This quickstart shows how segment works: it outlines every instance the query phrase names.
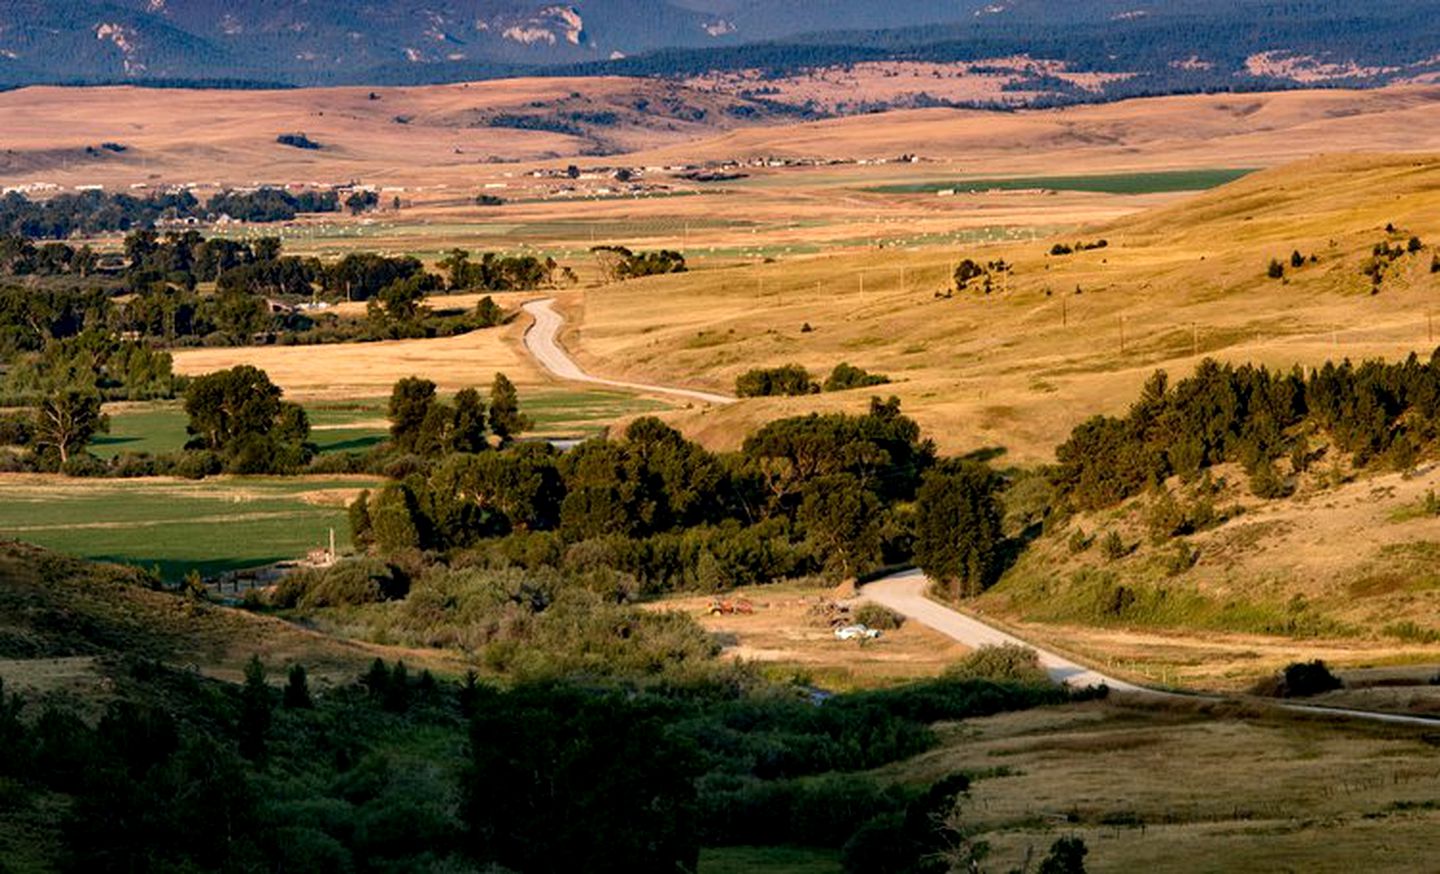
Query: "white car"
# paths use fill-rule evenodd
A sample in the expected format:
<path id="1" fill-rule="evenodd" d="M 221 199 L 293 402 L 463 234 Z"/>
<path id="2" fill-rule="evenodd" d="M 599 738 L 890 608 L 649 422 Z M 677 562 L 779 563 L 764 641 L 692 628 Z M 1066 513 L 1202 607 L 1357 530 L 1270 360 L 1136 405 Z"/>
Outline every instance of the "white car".
<path id="1" fill-rule="evenodd" d="M 857 624 L 838 628 L 834 632 L 835 638 L 841 641 L 874 639 L 881 636 L 881 631 Z"/>

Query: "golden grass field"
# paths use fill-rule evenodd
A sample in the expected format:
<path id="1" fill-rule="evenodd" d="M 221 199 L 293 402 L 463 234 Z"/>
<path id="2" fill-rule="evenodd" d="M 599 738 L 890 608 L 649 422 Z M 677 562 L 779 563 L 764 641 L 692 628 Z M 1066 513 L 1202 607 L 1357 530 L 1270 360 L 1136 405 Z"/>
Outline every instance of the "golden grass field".
<path id="1" fill-rule="evenodd" d="M 1421 731 L 1266 714 L 1237 705 L 1152 705 L 1107 702 L 975 719 L 951 727 L 941 748 L 883 772 L 899 778 L 932 780 L 960 771 L 981 775 L 961 804 L 960 823 L 992 847 L 986 863 L 998 871 L 1019 868 L 1029 849 L 1039 860 L 1058 836 L 1079 835 L 1087 844 L 1086 870 L 1095 872 L 1186 871 L 1428 872 L 1436 869 L 1432 834 L 1440 817 L 1433 804 L 1440 780 L 1432 736 Z"/>
<path id="2" fill-rule="evenodd" d="M 1433 158 L 1356 156 L 1318 159 L 1262 173 L 1156 211 L 1075 230 L 1063 240 L 1109 240 L 1109 248 L 1062 257 L 1049 256 L 1049 241 L 840 253 L 642 281 L 565 296 L 572 317 L 571 348 L 592 368 L 625 377 L 725 389 L 747 368 L 797 362 L 822 375 L 842 360 L 894 378 L 893 392 L 947 452 L 1003 446 L 1012 462 L 1043 462 L 1074 425 L 1090 415 L 1123 411 L 1149 373 L 1163 367 L 1179 379 L 1204 356 L 1289 368 L 1337 358 L 1427 354 L 1439 344 L 1431 326 L 1440 278 L 1429 272 L 1431 249 L 1405 259 L 1377 296 L 1360 270 L 1375 242 L 1402 242 L 1412 234 L 1440 243 L 1440 162 Z M 769 418 L 812 409 L 858 409 L 872 391 L 811 398 L 762 400 L 688 414 L 679 420 L 690 433 L 715 446 L 734 446 L 754 426 Z M 1014 271 L 996 277 L 993 292 L 937 297 L 961 257 L 1010 262 Z M 1299 250 L 1319 259 L 1282 283 L 1265 277 L 1267 262 Z"/>
<path id="3" fill-rule="evenodd" d="M 522 391 L 549 383 L 520 346 L 524 324 L 514 323 L 450 338 L 309 346 L 243 347 L 176 350 L 175 372 L 194 376 L 247 363 L 262 368 L 293 400 L 367 398 L 387 395 L 397 380 L 414 375 L 433 379 L 443 391 L 451 392 L 465 387 L 488 386 L 497 372 L 504 372 Z M 449 305 L 450 299 L 443 299 L 441 305 Z"/>

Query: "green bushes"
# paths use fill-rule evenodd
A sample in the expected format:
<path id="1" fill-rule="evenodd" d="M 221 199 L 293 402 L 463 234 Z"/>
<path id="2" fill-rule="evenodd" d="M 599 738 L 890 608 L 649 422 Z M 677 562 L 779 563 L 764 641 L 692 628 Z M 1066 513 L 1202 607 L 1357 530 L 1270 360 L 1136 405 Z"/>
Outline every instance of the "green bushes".
<path id="1" fill-rule="evenodd" d="M 823 384 L 823 391 L 828 392 L 844 391 L 888 384 L 890 381 L 889 377 L 879 374 L 873 374 L 861 368 L 843 362 L 836 366 Z"/>
<path id="2" fill-rule="evenodd" d="M 992 682 L 1022 685 L 1046 685 L 1052 682 L 1042 666 L 1035 650 L 1016 644 L 1005 644 L 997 646 L 983 646 L 958 663 L 947 668 L 944 675 L 948 680 L 983 680 Z"/>
<path id="3" fill-rule="evenodd" d="M 1311 697 L 1343 688 L 1344 683 L 1332 673 L 1323 661 L 1318 659 L 1310 662 L 1299 662 L 1288 665 L 1274 679 L 1263 682 L 1257 688 L 1257 693 L 1283 698 Z"/>
<path id="4" fill-rule="evenodd" d="M 738 397 L 801 396 L 820 392 L 820 385 L 815 383 L 806 369 L 798 364 L 794 364 L 768 369 L 753 369 L 737 377 L 735 390 Z"/>
<path id="5" fill-rule="evenodd" d="M 382 562 L 370 559 L 345 560 L 323 570 L 305 570 L 288 575 L 281 580 L 267 600 L 269 606 L 282 609 L 298 608 L 307 610 L 334 607 L 357 606 L 404 598 L 408 591 L 408 583 L 403 574 Z"/>
<path id="6" fill-rule="evenodd" d="M 786 846 L 841 847 L 869 820 L 903 810 L 913 792 L 898 785 L 883 785 L 870 776 L 843 774 L 774 781 L 724 773 L 708 774 L 701 784 L 699 822 L 704 846 L 763 845 Z"/>
<path id="7" fill-rule="evenodd" d="M 864 625 L 870 628 L 885 631 L 897 630 L 904 625 L 905 617 L 885 606 L 878 604 L 867 602 L 859 605 L 853 612 L 853 618 L 855 623 Z"/>

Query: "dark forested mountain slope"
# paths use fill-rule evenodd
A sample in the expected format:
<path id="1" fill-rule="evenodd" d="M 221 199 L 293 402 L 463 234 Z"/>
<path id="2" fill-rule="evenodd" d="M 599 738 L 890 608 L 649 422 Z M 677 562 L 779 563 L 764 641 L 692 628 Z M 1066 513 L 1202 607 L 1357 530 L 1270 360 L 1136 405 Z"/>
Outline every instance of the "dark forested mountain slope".
<path id="1" fill-rule="evenodd" d="M 390 0 L 386 2 L 243 0 L 0 0 L 0 85 L 109 81 L 246 81 L 290 84 L 415 83 L 555 72 L 687 75 L 725 69 L 760 69 L 767 75 L 788 75 L 812 67 L 884 59 L 962 64 L 1019 56 L 1065 63 L 1070 69 L 1124 74 L 1125 82 L 1106 87 L 1101 97 L 1153 91 L 1311 84 L 1371 85 L 1422 78 L 1440 71 L 1440 1 L 1422 0 L 1381 6 L 1334 0 L 988 0 L 788 0 L 571 0 Z"/>

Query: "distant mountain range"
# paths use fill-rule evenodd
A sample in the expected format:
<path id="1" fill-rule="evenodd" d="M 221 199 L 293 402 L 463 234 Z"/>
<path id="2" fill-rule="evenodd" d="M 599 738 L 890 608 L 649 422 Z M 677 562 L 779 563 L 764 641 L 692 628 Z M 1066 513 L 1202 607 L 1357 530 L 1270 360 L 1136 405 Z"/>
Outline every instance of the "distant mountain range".
<path id="1" fill-rule="evenodd" d="M 1328 0 L 817 0 L 445 0 L 0 0 L 0 85 L 109 82 L 313 85 L 328 84 L 417 84 L 514 75 L 621 74 L 693 76 L 719 70 L 755 70 L 763 77 L 781 77 L 809 69 L 884 60 L 971 65 L 1019 56 L 1063 63 L 1071 72 L 1103 74 L 1104 87 L 1077 90 L 1073 83 L 1039 81 L 1057 101 L 1174 91 L 1322 84 L 1369 85 L 1440 78 L 1440 1 L 1418 0 L 1384 5 Z"/>

